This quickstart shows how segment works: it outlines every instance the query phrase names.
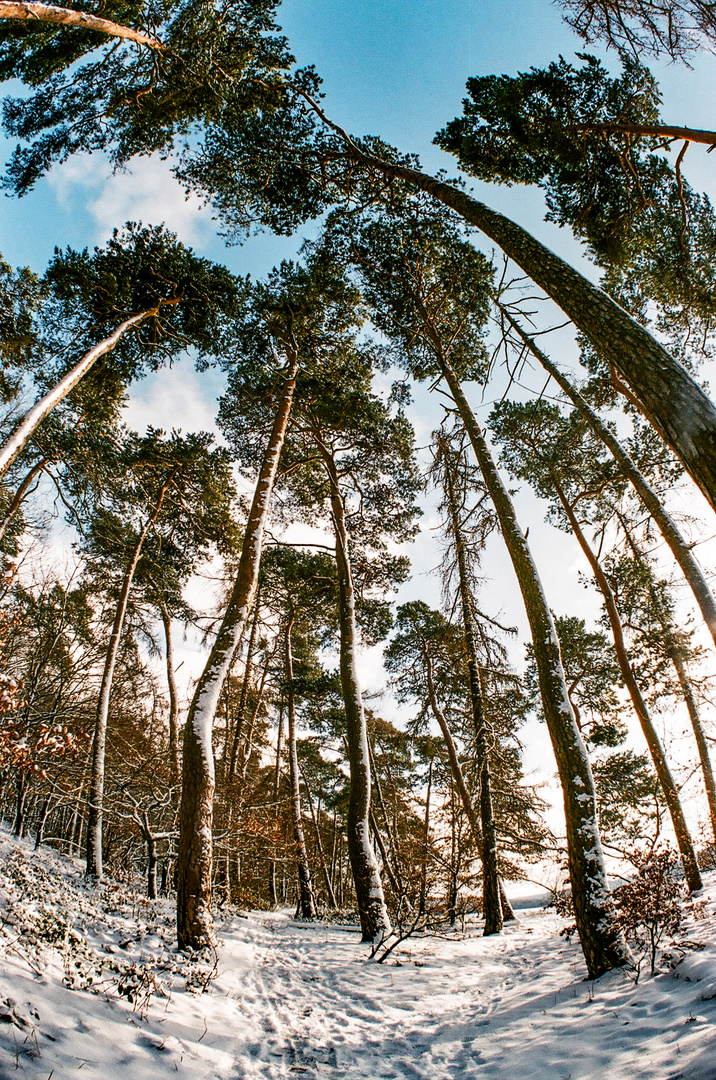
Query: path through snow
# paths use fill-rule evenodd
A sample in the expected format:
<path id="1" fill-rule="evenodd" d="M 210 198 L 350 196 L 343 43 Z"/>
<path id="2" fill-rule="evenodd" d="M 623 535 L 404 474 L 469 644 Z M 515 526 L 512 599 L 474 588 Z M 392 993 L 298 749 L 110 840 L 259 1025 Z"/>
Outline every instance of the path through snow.
<path id="1" fill-rule="evenodd" d="M 191 993 L 185 985 L 185 968 L 168 975 L 169 997 L 154 996 L 142 1016 L 126 1000 L 62 986 L 62 957 L 31 968 L 8 924 L 0 936 L 0 1036 L 0 1078 L 107 1080 L 167 1080 L 178 1076 L 193 1080 L 275 1080 L 300 1077 L 313 1080 L 602 1080 L 716 1080 L 716 918 L 712 902 L 710 920 L 691 925 L 688 936 L 702 948 L 687 948 L 679 966 L 635 985 L 625 972 L 613 972 L 595 983 L 586 981 L 578 947 L 558 936 L 561 922 L 553 913 L 528 909 L 501 936 L 484 939 L 476 926 L 466 937 L 411 939 L 382 966 L 370 961 L 353 928 L 295 923 L 287 913 L 258 913 L 229 919 L 220 929 L 219 969 L 208 993 Z M 130 911 L 84 884 L 79 866 L 47 851 L 35 857 L 26 847 L 4 841 L 0 857 L 23 858 L 46 877 L 27 908 L 41 912 L 51 875 L 59 882 L 66 911 L 84 911 L 71 921 L 95 952 L 138 962 L 171 958 L 157 914 L 146 904 Z M 8 879 L 0 904 L 7 914 L 15 885 Z"/>

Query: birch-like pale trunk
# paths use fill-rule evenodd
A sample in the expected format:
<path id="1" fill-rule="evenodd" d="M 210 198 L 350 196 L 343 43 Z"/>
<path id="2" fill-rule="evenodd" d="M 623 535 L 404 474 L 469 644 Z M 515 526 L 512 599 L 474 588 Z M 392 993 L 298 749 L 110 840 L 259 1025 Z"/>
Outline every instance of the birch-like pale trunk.
<path id="1" fill-rule="evenodd" d="M 432 659 L 426 647 L 422 650 L 426 673 L 429 704 L 443 737 L 454 783 L 470 825 L 471 832 L 481 860 L 483 859 L 483 841 L 481 825 L 462 771 L 453 737 L 445 716 L 438 702 L 432 667 Z M 516 920 L 516 916 L 504 889 L 502 881 L 498 878 L 500 901 L 504 922 Z"/>
<path id="2" fill-rule="evenodd" d="M 292 644 L 292 630 L 295 616 L 290 612 L 284 632 L 284 660 L 286 680 L 286 695 L 288 731 L 289 771 L 290 778 L 293 834 L 297 867 L 299 894 L 298 906 L 301 916 L 305 919 L 315 919 L 316 910 L 302 818 L 299 763 L 298 762 Z"/>
<path id="3" fill-rule="evenodd" d="M 101 681 L 94 730 L 87 810 L 86 857 L 86 874 L 100 881 L 103 874 L 102 834 L 106 745 L 110 700 L 114 674 L 130 592 L 135 572 L 141 556 L 143 545 L 147 535 L 156 522 L 172 479 L 171 476 L 162 486 L 151 514 L 140 531 L 123 578 L 112 627 Z"/>
<path id="4" fill-rule="evenodd" d="M 630 663 L 621 621 L 614 596 L 606 576 L 582 529 L 572 506 L 555 475 L 550 473 L 551 482 L 577 541 L 586 557 L 603 598 L 611 629 L 620 670 L 644 736 L 672 822 L 681 856 L 686 881 L 691 892 L 701 890 L 702 882 L 695 851 L 683 811 L 678 789 L 673 779 L 664 750 Z"/>
<path id="5" fill-rule="evenodd" d="M 484 936 L 501 932 L 503 921 L 499 891 L 496 832 L 491 793 L 489 756 L 484 705 L 479 670 L 468 564 L 454 483 L 453 460 L 445 443 L 441 441 L 438 445 L 443 461 L 447 501 L 458 566 L 458 579 L 463 625 L 463 631 L 468 667 L 468 682 L 475 740 L 475 745 L 480 782 L 480 811 L 483 845 L 482 861 L 483 867 L 483 898 Z"/>
<path id="6" fill-rule="evenodd" d="M 649 484 L 616 437 L 562 372 L 539 348 L 536 343 L 504 308 L 499 307 L 506 319 L 533 355 L 569 398 L 597 437 L 603 441 L 634 488 L 659 529 L 688 583 L 715 644 L 716 640 L 716 599 L 696 558 L 691 547 Z"/>
<path id="7" fill-rule="evenodd" d="M 468 435 L 498 518 L 503 538 L 515 570 L 530 627 L 544 713 L 558 768 L 564 801 L 570 880 L 578 935 L 590 978 L 594 978 L 628 961 L 628 950 L 615 922 L 597 820 L 595 788 L 587 753 L 569 700 L 556 627 L 532 555 L 518 521 L 511 497 L 499 474 L 482 431 L 467 400 L 454 370 L 443 354 L 438 354 L 441 369 Z"/>
<path id="8" fill-rule="evenodd" d="M 125 334 L 148 318 L 158 314 L 159 305 L 124 320 L 107 338 L 92 347 L 76 365 L 50 390 L 35 402 L 26 413 L 4 445 L 0 449 L 0 478 L 4 475 L 10 466 L 20 453 L 42 421 L 52 410 L 55 406 L 65 398 L 95 363 L 99 359 L 114 349 Z"/>
<path id="9" fill-rule="evenodd" d="M 259 475 L 246 528 L 237 576 L 223 620 L 204 670 L 197 684 L 185 727 L 178 855 L 177 914 L 178 943 L 180 948 L 197 949 L 213 945 L 215 940 L 211 910 L 212 828 L 215 775 L 212 739 L 213 725 L 222 688 L 242 639 L 256 593 L 265 528 L 281 453 L 288 425 L 299 366 L 298 353 L 293 353 L 286 369 L 282 394 Z"/>
<path id="10" fill-rule="evenodd" d="M 168 722 L 170 775 L 174 798 L 178 794 L 181 771 L 181 766 L 179 744 L 179 701 L 176 680 L 172 632 L 172 620 L 171 615 L 166 605 L 162 603 L 161 608 L 161 614 L 165 637 L 165 657 L 167 680 L 169 695 L 169 713 Z"/>
<path id="11" fill-rule="evenodd" d="M 362 940 L 377 943 L 390 932 L 391 926 L 385 903 L 379 869 L 370 839 L 371 774 L 366 720 L 357 672 L 357 637 L 355 613 L 355 595 L 350 561 L 345 511 L 336 465 L 330 453 L 322 443 L 317 441 L 329 479 L 331 508 L 336 542 L 336 559 L 339 583 L 340 677 L 344 703 L 350 774 L 350 789 L 347 822 L 348 847 L 362 931 Z"/>

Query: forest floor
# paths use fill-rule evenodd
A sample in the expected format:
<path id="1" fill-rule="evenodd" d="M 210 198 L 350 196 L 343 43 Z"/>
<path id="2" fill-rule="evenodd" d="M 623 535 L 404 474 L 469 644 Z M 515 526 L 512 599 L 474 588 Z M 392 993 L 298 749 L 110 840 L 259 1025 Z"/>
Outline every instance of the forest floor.
<path id="1" fill-rule="evenodd" d="M 126 885 L 110 882 L 94 888 L 84 882 L 81 864 L 43 848 L 39 853 L 2 833 L 0 840 L 0 1078 L 111 1080 L 161 1080 L 165 1078 L 263 1080 L 297 1077 L 414 1080 L 598 1080 L 716 1080 L 716 875 L 709 876 L 707 918 L 688 924 L 679 942 L 668 949 L 671 959 L 658 975 L 612 972 L 596 982 L 587 981 L 578 947 L 559 935 L 563 922 L 551 911 L 526 908 L 501 936 L 482 938 L 477 923 L 452 936 L 411 938 L 378 965 L 351 926 L 296 923 L 288 912 L 233 914 L 217 924 L 220 942 L 216 964 L 192 964 L 175 952 L 170 903 L 146 901 Z"/>

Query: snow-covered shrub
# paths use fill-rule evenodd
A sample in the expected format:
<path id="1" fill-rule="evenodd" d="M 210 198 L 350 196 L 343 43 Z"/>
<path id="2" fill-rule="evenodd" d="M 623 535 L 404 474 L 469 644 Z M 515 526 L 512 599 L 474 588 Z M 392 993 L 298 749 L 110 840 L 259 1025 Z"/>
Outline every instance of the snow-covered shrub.
<path id="1" fill-rule="evenodd" d="M 632 949 L 637 980 L 644 962 L 648 960 L 651 974 L 655 974 L 657 957 L 661 943 L 679 932 L 687 915 L 702 915 L 704 904 L 689 899 L 679 858 L 672 848 L 665 846 L 658 849 L 635 850 L 630 859 L 636 870 L 635 876 L 613 891 L 617 917 L 621 927 Z"/>

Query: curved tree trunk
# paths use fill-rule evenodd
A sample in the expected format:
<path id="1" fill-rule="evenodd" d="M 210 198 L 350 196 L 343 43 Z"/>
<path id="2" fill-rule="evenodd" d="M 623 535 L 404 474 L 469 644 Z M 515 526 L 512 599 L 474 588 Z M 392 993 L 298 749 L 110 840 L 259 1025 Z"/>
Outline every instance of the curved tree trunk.
<path id="1" fill-rule="evenodd" d="M 300 777 L 298 760 L 295 709 L 295 701 L 291 636 L 294 618 L 292 612 L 288 618 L 284 634 L 284 654 L 287 694 L 288 741 L 293 829 L 299 888 L 298 909 L 304 919 L 315 919 L 316 911 L 302 819 L 300 791 Z"/>
<path id="2" fill-rule="evenodd" d="M 516 223 L 452 185 L 406 165 L 389 162 L 361 149 L 308 95 L 299 90 L 323 121 L 344 140 L 347 157 L 384 175 L 402 180 L 447 206 L 492 240 L 551 298 L 628 384 L 645 416 L 673 450 L 712 505 L 716 510 L 716 407 L 685 368 L 615 300 Z"/>
<path id="3" fill-rule="evenodd" d="M 257 587 L 264 533 L 281 452 L 288 424 L 299 365 L 298 356 L 294 354 L 287 365 L 283 391 L 256 486 L 243 543 L 238 572 L 228 605 L 209 658 L 195 690 L 184 731 L 184 752 L 178 853 L 177 922 L 179 947 L 197 949 L 215 943 L 211 910 L 212 824 L 215 777 L 212 738 L 213 724 L 222 688 L 242 639 Z"/>
<path id="4" fill-rule="evenodd" d="M 615 922 L 598 828 L 594 784 L 586 750 L 569 701 L 556 628 L 539 576 L 509 494 L 499 475 L 485 438 L 470 407 L 454 371 L 445 358 L 440 356 L 442 371 L 469 437 L 498 518 L 503 537 L 513 564 L 529 620 L 544 712 L 558 767 L 564 800 L 570 879 L 578 934 L 590 977 L 594 978 L 627 961 L 628 951 Z"/>
<path id="5" fill-rule="evenodd" d="M 510 313 L 500 306 L 502 312 L 512 327 L 542 366 L 552 377 L 576 407 L 595 435 L 603 441 L 634 488 L 662 534 L 690 587 L 713 639 L 716 645 L 716 599 L 688 543 L 652 488 L 612 432 L 560 370 L 539 348 L 531 337 L 526 334 Z"/>
<path id="6" fill-rule="evenodd" d="M 301 776 L 303 780 L 310 812 L 314 828 L 318 853 L 326 889 L 328 908 L 337 909 L 337 903 L 321 837 L 319 821 L 320 809 L 320 800 L 319 798 L 318 816 L 315 809 L 312 795 L 305 772 L 298 761 Z"/>
<path id="7" fill-rule="evenodd" d="M 101 33 L 108 36 L 128 40 L 152 50 L 163 51 L 164 45 L 154 37 L 104 18 L 80 11 L 59 6 L 36 2 L 7 2 L 3 0 L 0 4 L 0 19 L 34 22 L 45 22 L 61 26 L 70 26 Z"/>
<path id="8" fill-rule="evenodd" d="M 570 503 L 555 476 L 551 474 L 551 480 L 575 536 L 590 565 L 599 589 L 602 594 L 610 623 L 620 670 L 644 735 L 671 818 L 681 856 L 688 888 L 693 892 L 703 888 L 695 852 L 683 812 L 677 787 L 674 781 L 661 743 L 640 690 L 628 657 L 621 621 L 612 590 L 601 566 L 587 540 Z"/>
<path id="9" fill-rule="evenodd" d="M 87 809 L 86 860 L 86 873 L 99 881 L 103 875 L 102 835 L 106 740 L 112 684 L 131 587 L 146 536 L 157 520 L 167 491 L 171 482 L 171 477 L 162 485 L 153 511 L 139 534 L 123 579 L 109 641 L 101 682 L 94 729 Z"/>
<path id="10" fill-rule="evenodd" d="M 28 493 L 33 480 L 45 469 L 49 461 L 49 457 L 44 457 L 28 471 L 18 487 L 6 513 L 4 518 L 0 524 L 0 540 L 2 540 L 14 516 L 22 504 Z"/>
<path id="11" fill-rule="evenodd" d="M 0 478 L 4 474 L 20 453 L 38 426 L 57 404 L 63 400 L 98 359 L 110 352 L 119 342 L 126 333 L 148 318 L 157 314 L 159 305 L 124 320 L 112 334 L 91 348 L 79 362 L 49 391 L 44 395 L 29 409 L 6 442 L 0 449 Z"/>
<path id="12" fill-rule="evenodd" d="M 468 666 L 468 680 L 480 782 L 480 810 L 483 844 L 483 894 L 484 936 L 501 932 L 503 921 L 499 891 L 496 832 L 491 793 L 489 757 L 485 714 L 476 648 L 473 608 L 466 554 L 454 483 L 453 462 L 446 443 L 440 441 L 438 445 L 443 458 L 446 492 L 457 558 L 459 587 L 463 622 L 463 630 Z"/>
<path id="13" fill-rule="evenodd" d="M 340 675 L 345 714 L 350 773 L 350 789 L 347 822 L 348 847 L 364 941 L 379 942 L 391 929 L 378 867 L 370 840 L 371 775 L 366 720 L 356 666 L 355 596 L 349 555 L 345 511 L 335 464 L 330 454 L 322 444 L 318 443 L 330 482 L 332 516 L 336 541 L 336 557 L 339 585 Z"/>

